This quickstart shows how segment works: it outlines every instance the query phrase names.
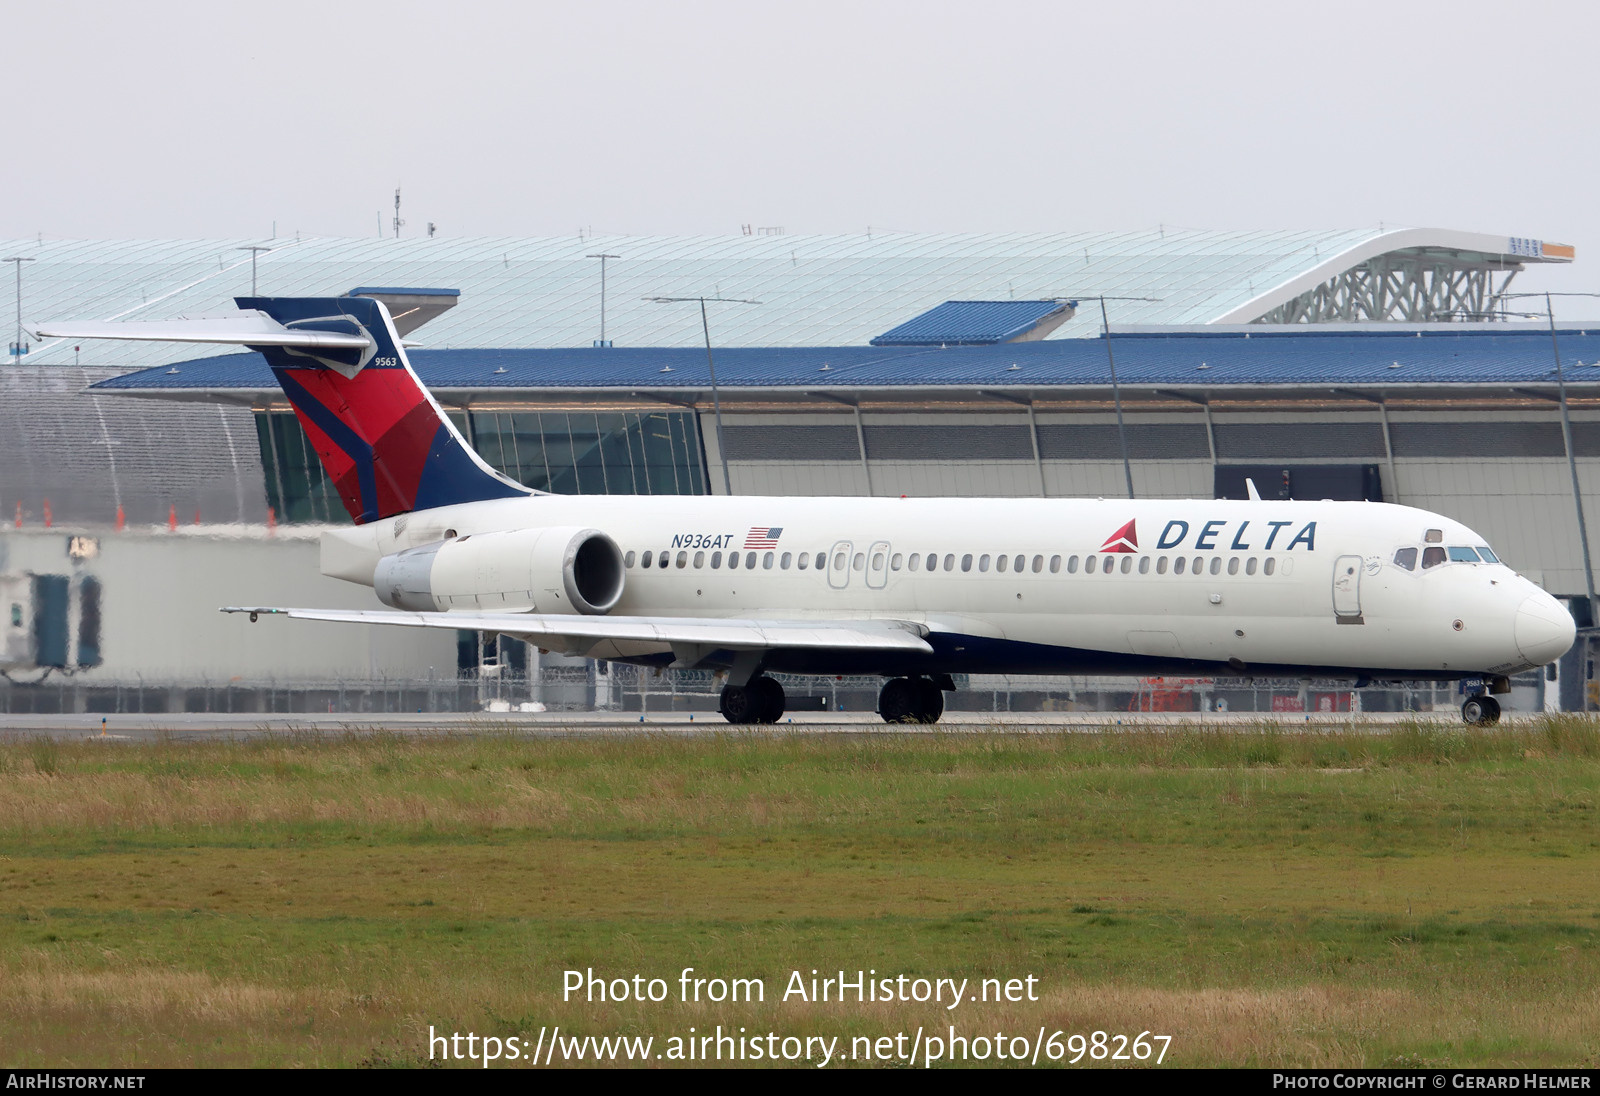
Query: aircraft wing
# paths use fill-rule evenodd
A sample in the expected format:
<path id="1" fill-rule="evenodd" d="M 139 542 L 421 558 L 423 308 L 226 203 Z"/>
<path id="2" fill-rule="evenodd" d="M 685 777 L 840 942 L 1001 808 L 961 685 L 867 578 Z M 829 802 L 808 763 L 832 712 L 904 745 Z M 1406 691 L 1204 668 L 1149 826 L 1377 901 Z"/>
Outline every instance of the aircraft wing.
<path id="1" fill-rule="evenodd" d="M 528 638 L 542 646 L 569 648 L 574 654 L 601 643 L 662 645 L 689 656 L 679 659 L 691 663 L 715 650 L 743 651 L 783 648 L 804 648 L 932 652 L 924 627 L 904 620 L 771 620 L 676 617 L 552 615 L 458 611 L 425 612 L 248 607 L 226 607 L 222 612 L 285 616 L 298 619 L 496 632 Z"/>
<path id="2" fill-rule="evenodd" d="M 273 346 L 307 349 L 364 349 L 374 344 L 366 335 L 307 329 L 291 329 L 259 311 L 252 310 L 235 316 L 196 318 L 161 321 L 96 322 L 90 321 L 40 324 L 27 330 L 37 338 L 83 338 Z"/>

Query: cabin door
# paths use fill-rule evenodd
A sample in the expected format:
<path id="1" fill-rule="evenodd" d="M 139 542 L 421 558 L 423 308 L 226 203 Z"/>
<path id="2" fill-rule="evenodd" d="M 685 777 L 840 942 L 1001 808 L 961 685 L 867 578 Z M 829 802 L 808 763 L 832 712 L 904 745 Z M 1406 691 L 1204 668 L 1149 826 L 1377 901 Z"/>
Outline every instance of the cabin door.
<path id="1" fill-rule="evenodd" d="M 886 586 L 889 568 L 890 544 L 886 541 L 879 541 L 872 544 L 866 562 L 866 582 L 869 588 L 882 589 Z"/>
<path id="2" fill-rule="evenodd" d="M 1332 591 L 1335 616 L 1340 623 L 1358 624 L 1363 623 L 1359 589 L 1363 563 L 1362 557 L 1358 555 L 1344 555 L 1335 560 Z"/>
<path id="3" fill-rule="evenodd" d="M 828 555 L 828 579 L 830 587 L 837 589 L 845 589 L 849 583 L 852 549 L 852 541 L 840 541 L 835 544 Z"/>

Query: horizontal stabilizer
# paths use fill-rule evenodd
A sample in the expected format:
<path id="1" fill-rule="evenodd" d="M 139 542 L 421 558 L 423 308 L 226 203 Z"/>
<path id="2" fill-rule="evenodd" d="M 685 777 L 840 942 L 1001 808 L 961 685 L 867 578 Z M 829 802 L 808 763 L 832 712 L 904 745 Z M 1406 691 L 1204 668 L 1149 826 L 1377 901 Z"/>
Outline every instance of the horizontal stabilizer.
<path id="1" fill-rule="evenodd" d="M 34 338 L 103 339 L 161 341 L 282 347 L 298 349 L 332 349 L 365 350 L 373 346 L 373 340 L 364 334 L 288 328 L 262 312 L 252 310 L 233 316 L 153 321 L 48 323 L 29 329 Z"/>
<path id="2" fill-rule="evenodd" d="M 796 649 L 892 650 L 931 653 L 920 626 L 909 622 L 889 620 L 834 621 L 725 619 L 672 617 L 586 616 L 472 612 L 468 611 L 422 612 L 245 607 L 226 607 L 222 612 L 288 616 L 297 619 L 470 630 L 533 637 L 674 645 L 733 650 Z"/>

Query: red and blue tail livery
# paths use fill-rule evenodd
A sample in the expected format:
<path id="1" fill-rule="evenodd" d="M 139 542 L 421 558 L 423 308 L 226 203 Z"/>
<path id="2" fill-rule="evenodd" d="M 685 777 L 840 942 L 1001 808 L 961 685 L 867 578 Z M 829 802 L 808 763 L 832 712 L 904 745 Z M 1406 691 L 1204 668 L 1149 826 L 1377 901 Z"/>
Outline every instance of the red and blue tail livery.
<path id="1" fill-rule="evenodd" d="M 460 503 L 527 495 L 533 492 L 491 469 L 466 442 L 413 372 L 384 303 L 366 296 L 325 298 L 237 298 L 239 308 L 263 313 L 289 332 L 341 336 L 337 345 L 304 346 L 246 343 L 265 356 L 353 521 L 362 524 L 410 511 Z"/>

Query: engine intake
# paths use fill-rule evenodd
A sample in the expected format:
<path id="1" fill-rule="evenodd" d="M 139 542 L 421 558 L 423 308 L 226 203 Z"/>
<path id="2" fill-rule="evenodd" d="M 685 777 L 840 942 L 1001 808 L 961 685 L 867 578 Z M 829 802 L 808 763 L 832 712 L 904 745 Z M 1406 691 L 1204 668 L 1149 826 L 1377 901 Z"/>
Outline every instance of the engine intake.
<path id="1" fill-rule="evenodd" d="M 601 615 L 615 607 L 623 592 L 625 572 L 621 551 L 608 535 L 590 528 L 561 527 L 472 534 L 413 548 L 381 558 L 374 571 L 374 586 L 380 600 L 394 608 L 416 611 L 467 609 Z"/>

